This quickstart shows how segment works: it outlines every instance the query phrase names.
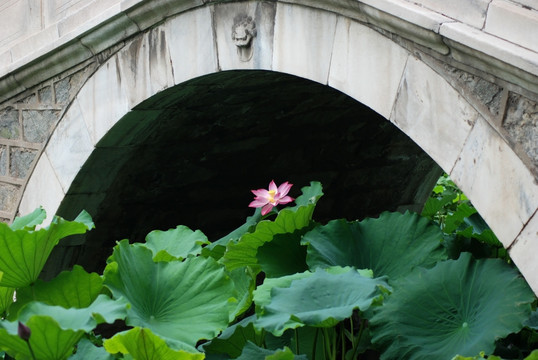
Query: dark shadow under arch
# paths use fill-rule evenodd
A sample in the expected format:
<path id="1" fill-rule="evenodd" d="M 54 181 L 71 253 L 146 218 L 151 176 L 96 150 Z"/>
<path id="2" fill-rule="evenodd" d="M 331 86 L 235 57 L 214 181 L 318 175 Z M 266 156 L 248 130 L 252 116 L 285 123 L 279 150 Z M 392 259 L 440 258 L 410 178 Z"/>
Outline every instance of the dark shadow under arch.
<path id="1" fill-rule="evenodd" d="M 226 71 L 194 79 L 155 95 L 141 104 L 119 121 L 100 142 L 73 182 L 57 214 L 70 219 L 86 207 L 95 219 L 96 228 L 85 237 L 59 248 L 49 261 L 49 274 L 78 262 L 89 271 L 100 271 L 116 240 L 127 238 L 139 242 L 152 229 L 164 230 L 182 224 L 201 230 L 213 241 L 240 224 L 253 211 L 247 207 L 251 199 L 250 189 L 265 187 L 271 179 L 280 182 L 287 180 L 295 184 L 291 196 L 297 195 L 301 187 L 314 180 L 323 182 L 325 195 L 314 214 L 318 222 L 340 217 L 355 219 L 376 215 L 385 210 L 419 210 L 441 171 L 434 161 L 403 133 L 380 115 L 346 95 L 327 86 L 290 75 L 267 71 Z"/>

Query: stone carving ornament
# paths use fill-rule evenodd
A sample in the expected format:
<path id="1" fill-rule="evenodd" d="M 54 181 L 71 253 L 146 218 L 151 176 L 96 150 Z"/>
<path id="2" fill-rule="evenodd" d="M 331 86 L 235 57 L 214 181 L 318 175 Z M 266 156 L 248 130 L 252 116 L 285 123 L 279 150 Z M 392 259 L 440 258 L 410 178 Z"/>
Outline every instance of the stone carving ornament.
<path id="1" fill-rule="evenodd" d="M 237 52 L 240 60 L 244 62 L 248 61 L 252 58 L 253 52 L 252 42 L 257 33 L 256 30 L 256 26 L 251 16 L 248 16 L 244 14 L 240 14 L 234 18 L 234 22 L 232 28 L 232 39 L 234 43 L 237 47 Z"/>

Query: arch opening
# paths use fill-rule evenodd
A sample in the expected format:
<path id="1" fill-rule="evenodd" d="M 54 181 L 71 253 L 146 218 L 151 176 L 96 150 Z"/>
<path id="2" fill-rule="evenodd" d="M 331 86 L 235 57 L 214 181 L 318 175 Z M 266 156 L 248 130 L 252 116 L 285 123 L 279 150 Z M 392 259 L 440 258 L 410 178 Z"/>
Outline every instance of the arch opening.
<path id="1" fill-rule="evenodd" d="M 265 187 L 272 178 L 278 182 L 289 181 L 295 185 L 292 196 L 314 179 L 323 183 L 325 196 L 317 207 L 315 219 L 322 222 L 334 218 L 359 219 L 389 210 L 420 210 L 442 170 L 431 158 L 399 129 L 371 109 L 333 88 L 305 79 L 277 72 L 244 70 L 217 73 L 197 78 L 159 93 L 143 102 L 120 120 L 99 143 L 73 182 L 57 213 L 69 219 L 85 207 L 94 218 L 97 227 L 87 235 L 60 248 L 49 262 L 54 268 L 78 263 L 90 271 L 100 271 L 116 240 L 125 238 L 141 242 L 149 231 L 156 229 L 165 230 L 181 224 L 201 230 L 213 241 L 239 225 L 253 210 L 247 207 L 252 197 L 249 189 Z M 51 274 L 59 270 L 48 269 Z"/>

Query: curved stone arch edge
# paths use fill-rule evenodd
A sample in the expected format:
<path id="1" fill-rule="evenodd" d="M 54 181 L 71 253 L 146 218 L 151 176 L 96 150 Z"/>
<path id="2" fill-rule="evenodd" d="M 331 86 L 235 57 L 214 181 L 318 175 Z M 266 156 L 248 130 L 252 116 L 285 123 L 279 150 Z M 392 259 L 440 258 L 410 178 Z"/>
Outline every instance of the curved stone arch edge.
<path id="1" fill-rule="evenodd" d="M 20 213 L 27 213 L 41 205 L 51 214 L 55 213 L 68 192 L 70 184 L 99 142 L 118 120 L 131 111 L 152 110 L 139 108 L 139 104 L 161 91 L 194 78 L 224 70 L 259 69 L 283 72 L 325 84 L 339 90 L 376 111 L 395 124 L 420 146 L 446 171 L 469 197 L 510 253 L 534 291 L 538 293 L 538 264 L 529 256 L 538 252 L 537 229 L 538 188 L 534 177 L 510 147 L 479 113 L 444 79 L 423 62 L 398 45 L 369 28 L 351 20 L 331 13 L 314 13 L 312 9 L 279 4 L 273 28 L 259 29 L 262 43 L 255 48 L 257 52 L 251 61 L 245 62 L 238 58 L 233 43 L 212 31 L 209 8 L 201 8 L 178 16 L 135 39 L 100 67 L 85 84 L 56 128 L 29 179 L 19 207 Z M 303 36 L 316 44 L 293 41 L 297 33 L 290 33 L 298 19 L 304 23 L 299 28 L 312 30 Z M 228 9 L 215 18 L 216 27 L 229 28 Z M 243 4 L 229 4 L 233 13 L 241 8 Z M 122 144 L 107 144 L 114 147 Z"/>

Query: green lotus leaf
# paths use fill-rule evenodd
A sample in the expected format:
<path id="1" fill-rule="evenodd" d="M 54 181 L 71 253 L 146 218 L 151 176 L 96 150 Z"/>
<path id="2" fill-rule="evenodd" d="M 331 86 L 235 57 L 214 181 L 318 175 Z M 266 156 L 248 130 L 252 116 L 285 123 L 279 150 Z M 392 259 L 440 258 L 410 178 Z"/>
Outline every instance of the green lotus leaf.
<path id="1" fill-rule="evenodd" d="M 302 243 L 308 245 L 307 262 L 311 269 L 336 265 L 343 266 L 353 266 L 359 269 L 372 269 L 375 277 L 388 276 L 391 281 L 400 277 L 406 276 L 412 269 L 418 266 L 430 267 L 440 260 L 446 259 L 446 253 L 440 242 L 443 236 L 439 228 L 426 219 L 416 214 L 406 212 L 405 214 L 384 212 L 376 219 L 367 219 L 360 222 L 348 222 L 343 219 L 330 221 L 326 226 L 318 226 L 304 235 Z"/>
<path id="2" fill-rule="evenodd" d="M 528 319 L 524 322 L 524 326 L 526 326 L 534 330 L 538 330 L 538 309 L 537 309 L 533 311 Z"/>
<path id="3" fill-rule="evenodd" d="M 281 234 L 290 234 L 311 225 L 312 221 L 312 215 L 316 205 L 317 200 L 322 196 L 321 189 L 321 184 L 313 182 L 311 186 L 302 188 L 303 196 L 298 197 L 298 205 L 292 208 L 285 208 L 280 211 L 274 221 L 264 220 L 258 223 L 254 232 L 245 234 L 240 238 L 238 242 L 230 242 L 227 247 L 226 251 L 220 262 L 224 264 L 229 271 L 233 270 L 240 267 L 250 266 L 257 274 L 261 269 L 257 257 L 258 248 L 268 242 L 272 241 L 275 236 Z"/>
<path id="4" fill-rule="evenodd" d="M 206 354 L 224 354 L 229 358 L 234 359 L 241 355 L 241 353 L 248 341 L 250 341 L 256 344 L 262 344 L 264 340 L 263 332 L 255 330 L 253 323 L 256 318 L 254 314 L 233 325 L 224 330 L 218 337 L 201 346 Z"/>
<path id="5" fill-rule="evenodd" d="M 481 351 L 488 353 L 494 352 L 495 340 L 521 330 L 523 321 L 530 316 L 530 304 L 534 298 L 533 293 L 518 272 L 499 259 L 474 260 L 469 253 L 462 253 L 459 259 L 441 262 L 431 269 L 418 268 L 408 276 L 398 280 L 391 295 L 371 320 L 373 341 L 385 348 L 382 359 L 418 359 L 451 358 L 458 354 L 464 356 L 473 356 Z"/>
<path id="6" fill-rule="evenodd" d="M 277 336 L 281 336 L 286 329 L 291 329 L 306 325 L 317 327 L 331 327 L 351 315 L 354 309 L 367 310 L 375 299 L 380 295 L 379 287 L 389 287 L 383 279 L 374 279 L 362 276 L 354 269 L 350 269 L 346 272 L 334 274 L 319 269 L 310 275 L 301 279 L 293 280 L 288 288 L 275 287 L 271 289 L 271 302 L 264 306 L 262 314 L 258 314 L 258 319 L 254 325 L 258 328 L 263 328 Z"/>
<path id="7" fill-rule="evenodd" d="M 10 227 L 13 230 L 34 230 L 36 226 L 41 224 L 45 220 L 46 216 L 46 212 L 43 208 L 39 207 L 31 213 L 27 215 L 20 217 L 16 217 Z"/>
<path id="8" fill-rule="evenodd" d="M 192 353 L 182 350 L 175 350 L 169 347 L 165 340 L 152 333 L 150 329 L 144 328 L 136 327 L 125 332 L 119 333 L 110 339 L 104 340 L 104 348 L 110 353 L 114 354 L 118 353 L 131 355 L 133 359 L 140 360 L 204 360 L 204 354 L 200 353 Z"/>
<path id="9" fill-rule="evenodd" d="M 101 292 L 103 280 L 97 273 L 87 273 L 81 266 L 75 265 L 71 271 L 66 271 L 62 272 L 55 278 L 48 282 L 38 279 L 34 285 L 18 289 L 17 292 L 17 302 L 12 305 L 11 311 L 12 317 L 17 315 L 19 309 L 27 303 L 31 301 L 39 301 L 51 305 L 57 305 L 66 308 L 82 308 L 90 306 Z"/>
<path id="10" fill-rule="evenodd" d="M 84 330 L 78 330 L 62 329 L 56 320 L 49 316 L 32 316 L 28 321 L 23 323 L 31 329 L 31 335 L 29 339 L 29 343 L 35 355 L 35 359 L 46 360 L 62 360 L 67 358 L 73 351 L 75 344 L 80 340 L 84 333 Z M 32 359 L 28 344 L 17 335 L 18 322 L 10 322 L 4 321 L 0 323 L 0 348 L 7 352 L 10 356 L 20 360 L 28 360 Z"/>
<path id="11" fill-rule="evenodd" d="M 427 217 L 432 218 L 445 206 L 451 203 L 457 196 L 457 194 L 451 192 L 447 192 L 440 197 L 439 198 L 435 197 L 430 197 L 426 202 L 422 211 L 421 215 Z"/>
<path id="12" fill-rule="evenodd" d="M 305 355 L 295 355 L 290 349 L 286 347 L 282 349 L 270 350 L 259 347 L 251 342 L 247 342 L 247 343 L 243 349 L 241 355 L 235 360 L 309 360 Z"/>
<path id="13" fill-rule="evenodd" d="M 47 360 L 52 359 L 64 359 L 71 354 L 74 346 L 85 332 L 92 330 L 100 323 L 106 322 L 111 323 L 118 319 L 125 318 L 127 302 L 113 300 L 104 295 L 100 295 L 89 307 L 80 309 L 74 308 L 67 309 L 60 306 L 53 306 L 38 302 L 30 302 L 20 310 L 19 320 L 31 329 L 30 344 L 35 353 L 37 359 Z M 0 348 L 19 359 L 30 359 L 30 354 L 27 344 L 18 335 L 18 321 L 0 321 Z"/>
<path id="14" fill-rule="evenodd" d="M 227 245 L 231 242 L 237 242 L 244 234 L 249 233 L 254 231 L 256 226 L 262 218 L 261 213 L 261 208 L 256 208 L 253 215 L 247 218 L 244 224 L 230 233 L 215 241 L 208 245 L 202 249 L 202 255 L 207 256 L 205 257 L 211 256 L 217 260 L 221 258 L 225 250 Z"/>
<path id="15" fill-rule="evenodd" d="M 154 334 L 179 341 L 194 347 L 199 339 L 211 339 L 228 325 L 230 313 L 235 311 L 234 284 L 225 271 L 214 259 L 201 257 L 188 258 L 182 262 L 153 262 L 152 252 L 144 247 L 129 245 L 128 240 L 122 240 L 115 248 L 104 273 L 106 286 L 110 288 L 115 297 L 123 297 L 131 304 L 126 321 L 128 325 L 149 328 Z"/>
<path id="16" fill-rule="evenodd" d="M 0 287 L 0 318 L 2 318 L 2 314 L 6 313 L 8 309 L 13 302 L 13 297 L 15 289 L 7 287 Z"/>
<path id="17" fill-rule="evenodd" d="M 91 341 L 83 337 L 78 343 L 76 347 L 76 353 L 68 359 L 71 360 L 114 360 L 114 357 L 109 353 L 102 347 L 98 347 L 94 345 Z"/>
<path id="18" fill-rule="evenodd" d="M 309 270 L 306 262 L 307 248 L 301 244 L 301 238 L 309 228 L 303 228 L 302 230 L 296 231 L 290 234 L 278 234 L 270 241 L 259 247 L 257 255 L 258 262 L 266 277 L 279 277 Z"/>
<path id="19" fill-rule="evenodd" d="M 538 348 L 537 350 L 533 350 L 524 360 L 538 360 Z"/>
<path id="20" fill-rule="evenodd" d="M 253 292 L 256 285 L 256 279 L 255 275 L 251 272 L 249 268 L 239 268 L 229 272 L 230 279 L 231 278 L 234 284 L 234 288 L 237 294 L 237 302 L 234 310 L 230 314 L 230 322 L 243 313 L 248 310 L 252 302 Z"/>
<path id="21" fill-rule="evenodd" d="M 62 329 L 83 330 L 87 332 L 95 328 L 99 324 L 104 322 L 111 323 L 118 319 L 124 319 L 126 315 L 127 302 L 123 299 L 114 300 L 105 295 L 99 295 L 91 305 L 85 308 L 66 308 L 59 306 L 50 305 L 36 301 L 26 304 L 19 313 L 18 320 L 24 322 L 28 321 L 34 316 L 48 316 L 54 319 Z"/>
<path id="22" fill-rule="evenodd" d="M 320 182 L 312 181 L 309 186 L 302 187 L 301 190 L 302 194 L 295 199 L 295 206 L 291 209 L 296 209 L 302 206 L 307 206 L 313 204 L 315 205 L 318 201 L 324 194 L 322 190 L 322 186 Z"/>
<path id="23" fill-rule="evenodd" d="M 305 271 L 305 272 L 274 278 L 266 278 L 263 283 L 257 287 L 253 294 L 253 300 L 256 305 L 256 314 L 261 315 L 265 306 L 271 302 L 271 290 L 276 287 L 281 288 L 290 287 L 293 281 L 310 277 L 312 275 L 312 271 Z M 325 271 L 331 274 L 337 274 L 346 273 L 351 270 L 351 267 L 342 267 L 337 266 L 323 269 Z M 360 275 L 366 277 L 373 278 L 373 273 L 369 270 L 360 270 L 352 269 L 355 271 Z"/>
<path id="24" fill-rule="evenodd" d="M 209 242 L 206 236 L 199 230 L 193 231 L 186 226 L 180 225 L 175 228 L 164 231 L 156 230 L 149 233 L 146 238 L 146 243 L 142 245 L 150 249 L 153 253 L 154 257 L 154 261 L 164 261 L 181 260 L 190 255 L 199 255 L 202 249 L 201 245 L 208 244 Z"/>
<path id="25" fill-rule="evenodd" d="M 91 229 L 95 226 L 87 213 L 84 211 L 73 221 L 67 221 L 59 217 L 54 217 L 52 223 L 47 227 L 36 231 L 21 229 L 23 230 L 13 230 L 6 224 L 0 222 L 0 248 L 4 250 L 0 252 L 0 270 L 4 273 L 0 282 L 0 286 L 19 288 L 27 286 L 35 282 L 39 275 L 47 259 L 55 245 L 63 238 L 70 235 L 86 233 L 85 232 Z"/>

